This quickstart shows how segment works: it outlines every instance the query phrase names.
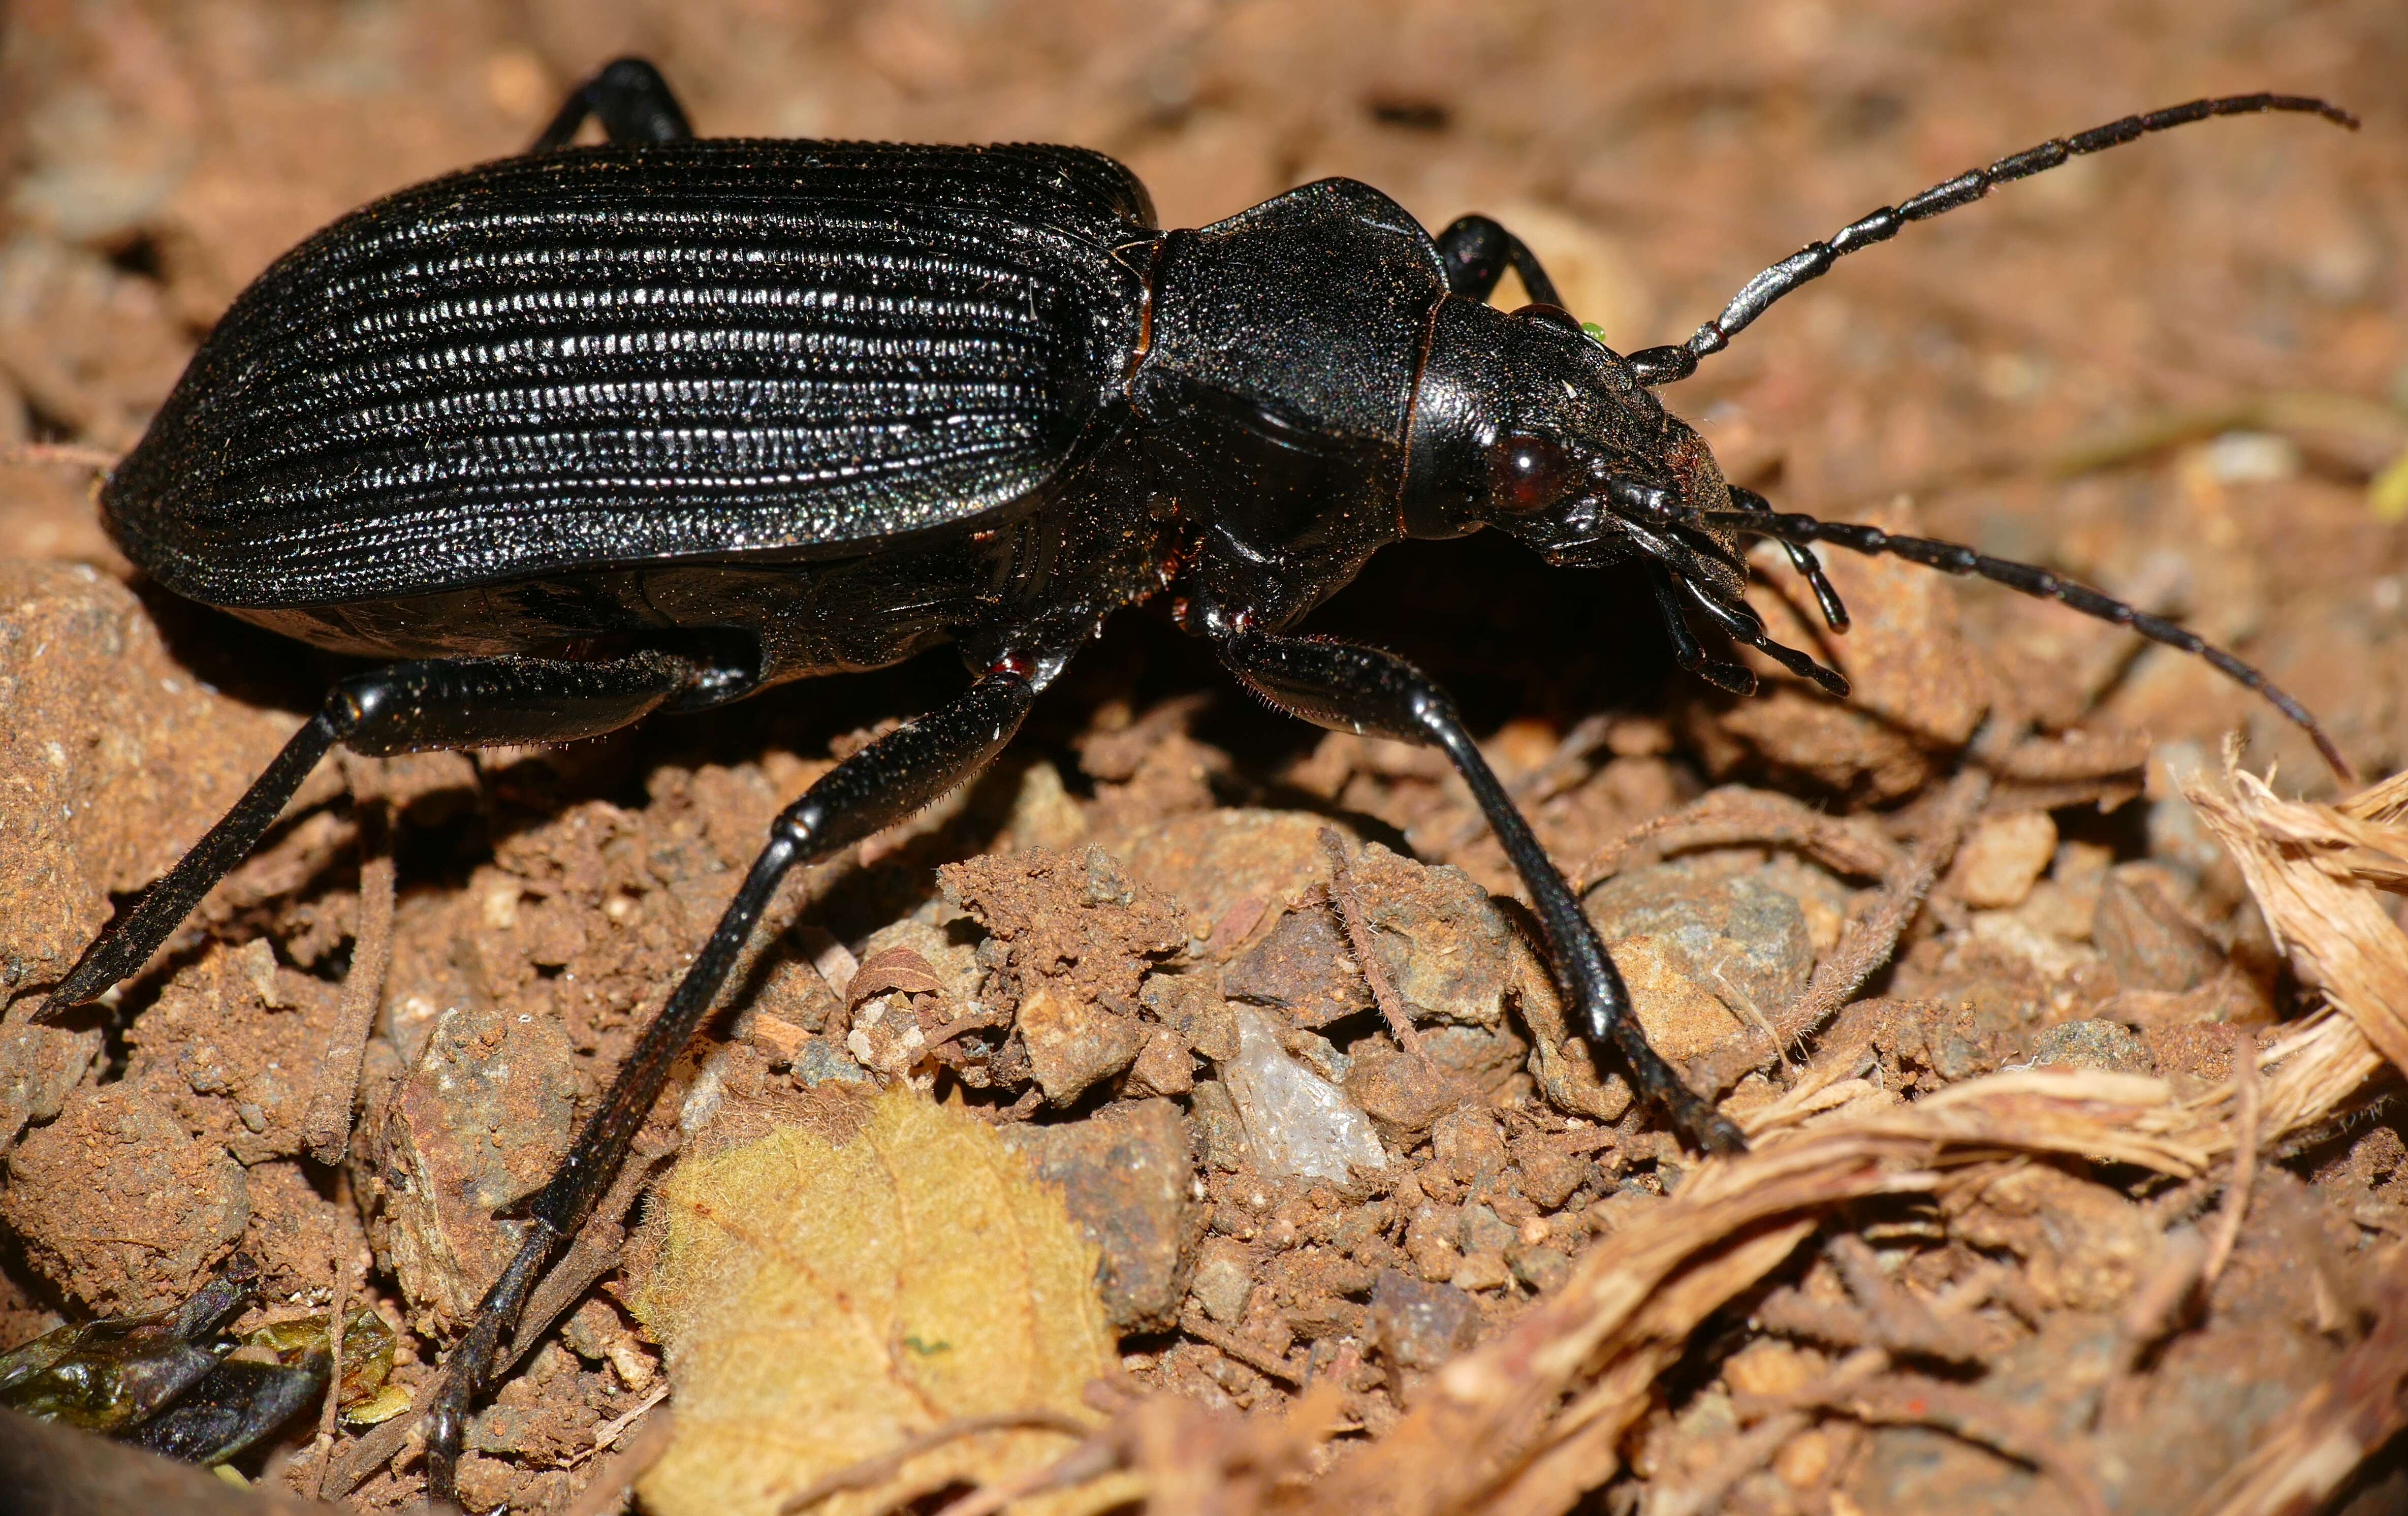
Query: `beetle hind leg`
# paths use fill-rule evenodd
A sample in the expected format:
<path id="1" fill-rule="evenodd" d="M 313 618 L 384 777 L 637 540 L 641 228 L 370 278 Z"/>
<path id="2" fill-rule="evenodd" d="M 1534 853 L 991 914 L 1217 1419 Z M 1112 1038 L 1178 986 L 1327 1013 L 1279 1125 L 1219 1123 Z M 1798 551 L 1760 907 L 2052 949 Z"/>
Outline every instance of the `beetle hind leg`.
<path id="1" fill-rule="evenodd" d="M 691 140 L 695 134 L 674 93 L 652 63 L 638 57 L 623 57 L 610 63 L 569 95 L 556 115 L 527 150 L 535 154 L 568 146 L 589 117 L 598 121 L 609 143 L 661 143 Z"/>
<path id="2" fill-rule="evenodd" d="M 122 917 L 97 937 L 41 1008 L 45 1017 L 89 1001 L 140 967 L 210 890 L 250 854 L 320 760 L 337 743 L 369 757 L 414 751 L 575 740 L 627 725 L 681 693 L 700 677 L 693 664 L 659 651 L 645 651 L 597 664 L 509 656 L 403 663 L 342 679 L 227 814 Z"/>
<path id="3" fill-rule="evenodd" d="M 1518 276 L 1531 302 L 1560 307 L 1563 299 L 1540 261 L 1524 241 L 1489 216 L 1468 214 L 1453 222 L 1434 239 L 1446 267 L 1449 293 L 1474 300 L 1487 300 L 1509 266 Z"/>

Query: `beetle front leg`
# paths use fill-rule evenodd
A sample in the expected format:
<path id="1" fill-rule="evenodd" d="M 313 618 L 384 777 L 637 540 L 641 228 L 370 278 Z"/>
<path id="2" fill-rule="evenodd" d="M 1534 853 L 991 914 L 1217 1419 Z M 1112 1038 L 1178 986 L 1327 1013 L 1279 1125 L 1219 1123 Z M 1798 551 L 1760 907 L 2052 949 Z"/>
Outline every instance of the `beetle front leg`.
<path id="1" fill-rule="evenodd" d="M 141 966 L 212 888 L 249 855 L 321 759 L 337 742 L 363 755 L 379 756 L 413 751 L 568 741 L 611 731 L 635 722 L 705 677 L 692 663 L 665 653 L 645 651 L 618 660 L 593 662 L 500 657 L 405 663 L 343 679 L 223 818 L 141 897 L 132 911 L 97 937 L 38 1013 L 42 1018 L 90 1001 Z"/>
<path id="2" fill-rule="evenodd" d="M 454 1500 L 458 1460 L 473 1403 L 487 1389 L 504 1345 L 553 1252 L 584 1223 L 613 1180 L 666 1081 L 672 1064 L 701 1024 L 778 886 L 793 868 L 824 859 L 931 804 L 982 768 L 1015 735 L 1036 694 L 1026 665 L 1013 660 L 992 668 L 952 703 L 889 734 L 831 769 L 771 823 L 770 837 L 696 959 L 617 1073 L 610 1088 L 544 1188 L 532 1198 L 520 1248 L 480 1302 L 468 1330 L 452 1351 L 425 1419 L 428 1495 L 436 1502 Z"/>
<path id="3" fill-rule="evenodd" d="M 1744 1151 L 1745 1143 L 1736 1126 L 1688 1088 L 1646 1040 L 1619 972 L 1572 892 L 1490 769 L 1442 689 L 1411 664 L 1385 651 L 1328 640 L 1243 631 L 1220 637 L 1217 650 L 1227 667 L 1270 702 L 1319 725 L 1437 747 L 1455 764 L 1528 890 L 1559 975 L 1570 990 L 1591 1053 L 1599 1056 L 1609 1040 L 1619 1050 L 1640 1092 L 1662 1105 L 1686 1139 L 1713 1153 Z"/>
<path id="4" fill-rule="evenodd" d="M 1536 255 L 1520 238 L 1493 219 L 1483 215 L 1467 215 L 1452 223 L 1434 239 L 1445 265 L 1450 293 L 1484 302 L 1492 293 L 1509 265 L 1521 280 L 1529 300 L 1540 304 L 1562 307 L 1562 298 Z"/>
<path id="5" fill-rule="evenodd" d="M 528 150 L 535 154 L 567 146 L 589 117 L 598 119 L 608 140 L 613 143 L 658 143 L 688 141 L 695 136 L 686 116 L 666 81 L 652 64 L 641 58 L 623 57 L 609 64 L 572 93 Z"/>

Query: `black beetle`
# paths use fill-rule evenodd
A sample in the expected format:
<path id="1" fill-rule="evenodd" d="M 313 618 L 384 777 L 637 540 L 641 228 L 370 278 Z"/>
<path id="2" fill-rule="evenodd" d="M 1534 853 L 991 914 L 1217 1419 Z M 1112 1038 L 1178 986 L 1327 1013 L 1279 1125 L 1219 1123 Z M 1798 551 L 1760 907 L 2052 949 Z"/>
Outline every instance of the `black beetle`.
<path id="1" fill-rule="evenodd" d="M 1840 676 L 1770 638 L 1743 600 L 1742 536 L 1783 540 L 1838 631 L 1846 614 L 1804 544 L 1819 540 L 1994 579 L 2200 654 L 2271 699 L 2341 762 L 2308 713 L 2250 668 L 2177 627 L 2040 570 L 1951 545 L 1784 513 L 1724 481 L 1706 444 L 1653 395 L 1833 260 L 2065 159 L 2209 116 L 2279 109 L 2356 122 L 2324 101 L 2270 93 L 2198 101 L 2044 144 L 1876 212 L 1764 271 L 1685 345 L 1616 354 L 1563 311 L 1538 260 L 1495 221 L 1467 216 L 1433 238 L 1386 195 L 1354 180 L 1320 180 L 1201 230 L 1159 231 L 1143 186 L 1114 161 L 1086 150 L 698 139 L 652 66 L 622 59 L 576 93 L 530 151 L 404 191 L 337 222 L 280 259 L 235 302 L 101 495 L 108 526 L 132 560 L 168 590 L 328 649 L 400 661 L 342 680 L 229 815 L 90 948 L 44 1010 L 84 1003 L 138 966 L 258 838 L 331 745 L 367 753 L 573 739 L 807 676 L 890 665 L 945 638 L 960 644 L 975 679 L 961 696 L 842 762 L 785 812 L 720 922 L 550 1182 L 529 1201 L 524 1240 L 450 1358 L 428 1433 L 430 1491 L 449 1497 L 466 1418 L 545 1263 L 588 1216 L 781 878 L 906 816 L 965 779 L 1010 740 L 1034 699 L 1111 610 L 1176 586 L 1181 622 L 1270 703 L 1319 724 L 1439 746 L 1460 772 L 1524 880 L 1593 1051 L 1612 1043 L 1637 1082 L 1702 1148 L 1737 1151 L 1741 1137 L 1645 1044 L 1610 957 L 1440 690 L 1398 657 L 1288 630 L 1387 543 L 1499 528 L 1555 565 L 1644 564 L 1680 664 L 1729 689 L 1753 689 L 1749 671 L 1701 650 L 1687 612 L 1841 694 Z M 1538 302 L 1508 315 L 1484 302 L 1509 266 Z M 590 117 L 609 142 L 568 145 Z"/>

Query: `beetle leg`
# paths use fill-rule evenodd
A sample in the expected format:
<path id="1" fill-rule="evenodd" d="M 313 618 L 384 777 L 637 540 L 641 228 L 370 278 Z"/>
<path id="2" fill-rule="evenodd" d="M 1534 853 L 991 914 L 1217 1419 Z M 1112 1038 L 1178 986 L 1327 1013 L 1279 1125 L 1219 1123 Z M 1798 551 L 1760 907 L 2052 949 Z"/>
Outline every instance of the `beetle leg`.
<path id="1" fill-rule="evenodd" d="M 661 143 L 691 140 L 695 135 L 672 90 L 654 65 L 642 58 L 624 57 L 612 62 L 569 95 L 556 115 L 527 150 L 535 154 L 567 146 L 589 117 L 597 119 L 610 143 Z"/>
<path id="2" fill-rule="evenodd" d="M 1530 301 L 1561 307 L 1561 296 L 1536 256 L 1521 239 L 1490 217 L 1469 214 L 1452 222 L 1435 240 L 1445 265 L 1450 293 L 1483 302 L 1491 295 L 1508 265 L 1519 278 Z"/>
<path id="3" fill-rule="evenodd" d="M 1600 1056 L 1609 1040 L 1618 1049 L 1639 1090 L 1666 1108 L 1675 1125 L 1694 1145 L 1715 1153 L 1742 1151 L 1746 1144 L 1735 1125 L 1688 1088 L 1646 1040 L 1614 964 L 1570 889 L 1494 775 L 1442 690 L 1407 661 L 1384 651 L 1330 640 L 1246 631 L 1220 638 L 1218 653 L 1232 672 L 1270 703 L 1322 726 L 1437 747 L 1455 764 L 1528 890 L 1558 974 L 1570 987 L 1592 1056 Z"/>
<path id="4" fill-rule="evenodd" d="M 545 1266 L 561 1243 L 579 1230 L 613 1180 L 681 1051 L 706 1018 L 741 951 L 783 879 L 796 866 L 817 862 L 907 817 L 946 794 L 984 765 L 1013 737 L 1036 695 L 1027 663 L 1008 660 L 992 668 L 953 702 L 889 734 L 828 771 L 772 823 L 768 840 L 693 965 L 617 1073 L 611 1087 L 547 1183 L 524 1208 L 528 1218 L 518 1251 L 481 1300 L 466 1332 L 450 1354 L 426 1418 L 428 1497 L 437 1502 L 453 1500 L 458 1459 L 470 1411 L 501 1361 L 504 1335 L 514 1328 Z"/>
<path id="5" fill-rule="evenodd" d="M 508 657 L 403 663 L 343 679 L 221 821 L 145 894 L 131 911 L 95 939 L 41 1009 L 44 1017 L 93 999 L 145 963 L 214 885 L 249 855 L 316 765 L 337 742 L 371 757 L 412 751 L 573 740 L 625 726 L 661 705 L 700 677 L 692 664 L 666 654 L 645 651 L 619 660 L 593 663 Z"/>

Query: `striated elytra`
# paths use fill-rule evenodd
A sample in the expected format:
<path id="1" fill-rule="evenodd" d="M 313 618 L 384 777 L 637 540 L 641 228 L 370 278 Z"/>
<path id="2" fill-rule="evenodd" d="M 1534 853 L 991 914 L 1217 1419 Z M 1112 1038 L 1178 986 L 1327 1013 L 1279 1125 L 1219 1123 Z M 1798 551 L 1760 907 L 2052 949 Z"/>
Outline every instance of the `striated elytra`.
<path id="1" fill-rule="evenodd" d="M 630 58 L 577 90 L 531 151 L 404 191 L 341 220 L 280 260 L 234 304 L 101 495 L 108 527 L 136 565 L 176 594 L 382 666 L 342 680 L 229 815 L 88 950 L 44 1011 L 87 1002 L 138 967 L 251 846 L 332 745 L 367 753 L 574 739 L 808 676 L 885 665 L 943 640 L 959 644 L 974 678 L 962 695 L 841 762 L 781 815 L 733 902 L 550 1182 L 526 1204 L 523 1241 L 451 1356 L 427 1414 L 430 1495 L 450 1499 L 466 1420 L 546 1265 L 591 1213 L 781 878 L 941 796 L 1009 742 L 1037 694 L 1112 609 L 1169 590 L 1178 620 L 1259 695 L 1312 722 L 1439 747 L 1459 770 L 1523 880 L 1591 1054 L 1618 1062 L 1695 1146 L 1736 1151 L 1741 1135 L 1648 1048 L 1605 948 L 1437 685 L 1393 654 L 1291 631 L 1383 545 L 1501 529 L 1554 565 L 1641 564 L 1679 664 L 1727 689 L 1754 689 L 1745 665 L 1706 652 L 1689 618 L 1842 694 L 1839 674 L 1771 638 L 1743 598 L 1745 537 L 1782 540 L 1838 633 L 1847 613 L 1805 544 L 1818 541 L 1996 579 L 2198 654 L 2268 697 L 2341 760 L 2300 706 L 2226 651 L 2089 589 L 1958 546 L 1784 512 L 1724 480 L 1706 444 L 1654 395 L 1834 260 L 2071 157 L 2214 115 L 2297 110 L 2356 124 L 2323 101 L 2271 93 L 2191 102 L 2040 145 L 1873 213 L 1765 270 L 1685 344 L 1619 354 L 1579 326 L 1526 246 L 1493 220 L 1466 216 L 1434 237 L 1376 189 L 1327 179 L 1199 230 L 1159 230 L 1144 189 L 1122 165 L 1086 150 L 696 139 L 657 71 Z M 1484 303 L 1509 267 L 1539 302 L 1509 314 Z M 569 145 L 590 118 L 608 141 Z"/>

